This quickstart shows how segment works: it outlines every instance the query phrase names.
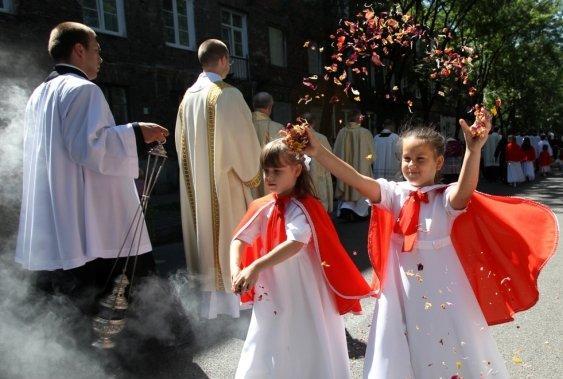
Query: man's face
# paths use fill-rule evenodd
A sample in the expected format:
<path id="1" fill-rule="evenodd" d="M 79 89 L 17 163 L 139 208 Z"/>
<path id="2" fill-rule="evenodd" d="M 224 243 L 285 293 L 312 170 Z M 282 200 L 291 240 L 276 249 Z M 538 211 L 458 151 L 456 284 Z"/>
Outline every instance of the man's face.
<path id="1" fill-rule="evenodd" d="M 85 49 L 83 60 L 83 67 L 81 67 L 91 81 L 96 78 L 98 74 L 102 61 L 103 61 L 100 54 L 101 52 L 100 46 L 96 39 L 95 35 L 90 35 L 88 46 Z"/>

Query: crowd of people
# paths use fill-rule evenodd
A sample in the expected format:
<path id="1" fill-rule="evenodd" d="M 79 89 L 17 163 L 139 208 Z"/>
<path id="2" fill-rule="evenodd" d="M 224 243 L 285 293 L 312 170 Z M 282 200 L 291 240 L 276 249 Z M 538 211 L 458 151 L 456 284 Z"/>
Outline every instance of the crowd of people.
<path id="1" fill-rule="evenodd" d="M 474 136 L 465 120 L 459 120 L 465 143 L 446 139 L 430 127 L 415 127 L 398 136 L 389 121 L 375 137 L 362 125 L 362 112 L 354 109 L 346 126 L 339 131 L 332 151 L 327 139 L 315 129 L 319 124 L 314 115 L 306 115 L 311 126 L 305 130 L 310 143 L 303 154 L 291 150 L 278 135 L 282 127 L 271 119 L 274 97 L 262 91 L 254 96 L 252 113 L 239 90 L 223 81 L 230 71 L 229 50 L 221 40 L 208 39 L 199 46 L 198 57 L 203 72 L 187 90 L 178 109 L 175 139 L 180 171 L 180 196 L 184 249 L 188 272 L 199 282 L 199 316 L 210 320 L 220 315 L 239 317 L 242 303 L 253 304 L 250 324 L 235 377 L 349 378 L 350 370 L 343 313 L 361 313 L 360 298 L 377 297 L 365 358 L 365 378 L 414 377 L 481 377 L 492 373 L 502 379 L 509 375 L 487 325 L 510 321 L 514 312 L 530 308 L 538 298 L 536 275 L 555 250 L 559 230 L 550 210 L 521 199 L 485 197 L 474 192 L 479 178 L 481 155 L 501 149 L 509 169 L 534 174 L 529 165 L 520 164 L 536 145 L 540 172 L 546 172 L 544 151 L 552 157 L 554 145 L 523 139 L 521 148 L 514 137 L 504 147 L 502 137 Z M 139 175 L 138 162 L 149 143 L 165 142 L 169 131 L 154 123 L 116 125 L 102 92 L 93 82 L 102 61 L 95 32 L 85 25 L 66 21 L 52 30 L 48 50 L 56 64 L 53 72 L 33 93 L 26 109 L 23 194 L 16 259 L 25 269 L 43 273 L 45 287 L 56 293 L 64 281 L 78 281 L 69 292 L 90 287 L 106 276 L 98 267 L 116 262 L 126 228 L 139 204 L 134 178 Z M 372 210 L 368 249 L 375 274 L 368 284 L 341 243 L 330 216 L 333 192 L 332 175 L 336 177 L 337 214 L 352 212 L 363 218 Z M 137 253 L 154 266 L 148 234 L 142 233 Z M 480 237 L 483 230 L 502 239 L 501 248 Z M 486 113 L 476 116 L 489 132 L 492 118 Z M 513 215 L 533 214 L 533 226 Z M 450 186 L 440 183 L 440 173 L 456 184 Z M 515 248 L 514 241 L 535 241 Z M 500 215 L 491 209 L 503 209 Z"/>

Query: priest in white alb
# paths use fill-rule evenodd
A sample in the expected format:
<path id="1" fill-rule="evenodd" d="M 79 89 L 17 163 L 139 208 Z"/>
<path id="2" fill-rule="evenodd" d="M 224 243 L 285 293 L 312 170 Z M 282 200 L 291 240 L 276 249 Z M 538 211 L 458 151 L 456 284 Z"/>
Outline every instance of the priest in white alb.
<path id="1" fill-rule="evenodd" d="M 364 117 L 359 109 L 355 109 L 351 112 L 350 121 L 346 126 L 340 130 L 337 136 L 334 147 L 334 154 L 350 165 L 362 175 L 371 177 L 372 173 L 371 165 L 374 159 L 373 142 L 373 136 L 369 130 L 361 126 Z M 365 197 L 361 195 L 358 191 L 341 181 L 337 180 L 335 196 L 339 201 L 337 212 L 337 217 L 341 214 L 343 209 L 348 210 L 351 219 L 355 218 L 354 214 L 361 217 L 366 217 L 369 212 L 369 205 Z"/>
<path id="2" fill-rule="evenodd" d="M 252 200 L 251 190 L 259 185 L 261 176 L 259 159 L 261 150 L 252 121 L 251 113 L 240 91 L 224 82 L 230 69 L 229 52 L 225 44 L 214 38 L 202 43 L 198 50 L 198 57 L 203 70 L 196 81 L 186 92 L 179 108 L 176 125 L 176 144 L 180 167 L 180 190 L 184 248 L 189 272 L 197 277 L 201 285 L 200 314 L 206 318 L 215 318 L 220 314 L 239 317 L 239 298 L 231 292 L 230 283 L 229 245 L 235 228 Z"/>
<path id="3" fill-rule="evenodd" d="M 51 31 L 48 50 L 55 63 L 54 71 L 33 92 L 26 106 L 23 148 L 23 193 L 16 253 L 16 259 L 25 269 L 46 272 L 58 271 L 57 275 L 51 275 L 48 286 L 60 287 L 66 283 L 52 283 L 51 279 L 62 276 L 70 287 L 77 285 L 83 288 L 105 281 L 107 271 L 99 271 L 100 267 L 108 267 L 118 255 L 128 228 L 140 203 L 133 179 L 138 176 L 138 149 L 144 148 L 144 142 L 165 141 L 169 131 L 155 124 L 139 123 L 116 125 L 107 102 L 100 88 L 89 80 L 96 78 L 102 61 L 95 32 L 85 25 L 73 22 L 65 22 L 58 25 Z M 145 227 L 141 237 L 139 254 L 153 250 Z"/>
<path id="4" fill-rule="evenodd" d="M 400 163 L 399 154 L 397 150 L 397 143 L 400 137 L 395 133 L 393 132 L 394 126 L 391 120 L 388 119 L 384 121 L 383 130 L 374 137 L 373 142 L 374 150 L 375 154 L 373 166 L 373 174 L 374 178 L 384 178 L 390 180 L 397 180 L 396 176 L 400 173 Z"/>

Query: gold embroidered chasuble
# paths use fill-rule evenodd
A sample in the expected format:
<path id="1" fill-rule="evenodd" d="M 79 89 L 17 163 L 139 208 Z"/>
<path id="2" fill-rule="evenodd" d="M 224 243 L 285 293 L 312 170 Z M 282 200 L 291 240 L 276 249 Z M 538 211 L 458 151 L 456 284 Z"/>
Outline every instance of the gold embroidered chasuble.
<path id="1" fill-rule="evenodd" d="M 350 122 L 348 125 L 340 130 L 337 136 L 334 147 L 334 154 L 352 166 L 361 174 L 367 176 L 372 176 L 372 169 L 371 165 L 375 158 L 373 147 L 373 137 L 371 133 L 368 129 L 361 127 L 359 123 Z M 357 201 L 364 198 L 358 191 L 337 179 L 335 197 L 344 201 Z"/>
<path id="2" fill-rule="evenodd" d="M 176 123 L 176 145 L 180 169 L 180 190 L 182 223 L 185 254 L 189 272 L 197 275 L 201 282 L 203 291 L 221 291 L 230 292 L 229 248 L 233 230 L 241 219 L 252 199 L 251 190 L 259 185 L 261 175 L 259 169 L 260 146 L 253 127 L 251 113 L 242 95 L 239 90 L 221 81 L 213 83 L 208 81 L 199 81 L 187 91 L 180 106 Z"/>
<path id="3" fill-rule="evenodd" d="M 333 185 L 331 173 L 317 162 L 315 158 L 312 158 L 310 166 L 310 173 L 315 189 L 316 195 L 322 203 L 324 208 L 329 212 L 332 212 L 333 208 Z M 315 131 L 315 135 L 319 141 L 327 150 L 332 151 L 330 144 L 326 136 L 320 133 Z"/>

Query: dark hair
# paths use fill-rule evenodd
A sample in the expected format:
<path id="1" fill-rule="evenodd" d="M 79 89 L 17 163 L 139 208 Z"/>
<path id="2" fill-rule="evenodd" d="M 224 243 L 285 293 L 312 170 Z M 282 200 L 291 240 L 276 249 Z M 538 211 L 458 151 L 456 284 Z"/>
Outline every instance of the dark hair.
<path id="1" fill-rule="evenodd" d="M 217 39 L 208 39 L 201 44 L 198 49 L 198 59 L 202 67 L 211 66 L 217 64 L 220 59 L 224 57 L 229 57 L 229 52 L 227 46 L 221 41 Z"/>
<path id="2" fill-rule="evenodd" d="M 437 156 L 444 156 L 445 152 L 445 138 L 438 132 L 434 129 L 430 127 L 417 127 L 410 129 L 406 130 L 400 135 L 400 139 L 401 147 L 404 139 L 412 137 L 415 138 L 420 139 L 431 145 L 435 152 Z"/>
<path id="3" fill-rule="evenodd" d="M 525 137 L 523 140 L 522 146 L 521 146 L 523 150 L 529 150 L 533 149 L 531 142 L 529 137 Z"/>
<path id="4" fill-rule="evenodd" d="M 294 189 L 294 195 L 299 198 L 307 195 L 316 196 L 316 194 L 312 180 L 305 164 L 305 157 L 292 152 L 285 144 L 281 138 L 272 141 L 265 145 L 261 153 L 260 162 L 262 170 L 273 167 L 278 168 L 287 165 L 301 165 L 301 173 L 297 179 Z"/>
<path id="5" fill-rule="evenodd" d="M 411 129 L 408 129 L 401 133 L 399 141 L 400 148 L 402 149 L 403 141 L 407 138 L 415 138 L 420 139 L 427 143 L 431 145 L 437 157 L 445 155 L 445 138 L 438 132 L 434 128 L 430 127 L 415 127 Z M 439 182 L 441 179 L 441 177 L 439 170 L 436 174 L 434 179 L 435 183 Z"/>
<path id="6" fill-rule="evenodd" d="M 266 108 L 273 104 L 273 96 L 266 92 L 260 92 L 253 96 L 253 110 Z"/>
<path id="7" fill-rule="evenodd" d="M 353 123 L 354 122 L 356 121 L 358 117 L 362 116 L 362 113 L 360 109 L 358 108 L 353 108 L 350 114 L 350 121 L 351 119 Z"/>
<path id="8" fill-rule="evenodd" d="M 318 126 L 318 118 L 314 113 L 310 112 L 307 112 L 302 115 L 302 116 L 309 124 L 312 128 L 316 130 Z"/>
<path id="9" fill-rule="evenodd" d="M 75 22 L 64 22 L 59 24 L 51 31 L 48 46 L 48 50 L 49 54 L 54 61 L 57 62 L 65 61 L 69 59 L 73 48 L 78 43 L 82 45 L 86 48 L 88 47 L 91 36 L 96 36 L 95 32 L 89 27 L 83 24 Z"/>

